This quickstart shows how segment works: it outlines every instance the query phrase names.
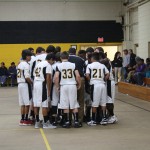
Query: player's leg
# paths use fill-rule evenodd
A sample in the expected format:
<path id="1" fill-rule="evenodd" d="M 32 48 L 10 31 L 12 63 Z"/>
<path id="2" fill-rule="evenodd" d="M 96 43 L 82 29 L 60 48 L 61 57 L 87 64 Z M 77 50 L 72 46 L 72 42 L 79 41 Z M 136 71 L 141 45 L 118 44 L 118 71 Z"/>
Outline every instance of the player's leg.
<path id="1" fill-rule="evenodd" d="M 108 117 L 108 123 L 110 124 L 114 123 L 118 121 L 117 117 L 114 115 L 114 107 L 115 93 L 115 85 L 114 81 L 111 81 L 111 97 L 109 96 L 107 96 L 107 103 L 106 107 L 107 105 Z"/>
<path id="2" fill-rule="evenodd" d="M 57 125 L 57 111 L 58 107 L 56 106 L 58 106 L 59 98 L 59 93 L 56 89 L 55 85 L 54 84 L 53 89 L 51 92 L 52 92 L 52 99 L 51 103 L 52 107 L 52 123 L 53 125 Z"/>
<path id="3" fill-rule="evenodd" d="M 60 88 L 60 106 L 63 110 L 64 121 L 62 125 L 63 128 L 69 128 L 70 127 L 69 112 L 69 102 L 68 95 L 69 91 L 68 90 L 70 87 L 70 85 L 62 85 Z"/>
<path id="4" fill-rule="evenodd" d="M 49 102 L 49 98 L 47 94 L 48 93 L 47 89 L 46 82 L 43 82 L 42 85 L 42 107 L 43 121 L 43 128 L 56 128 L 56 126 L 54 126 L 50 123 L 48 114 Z"/>
<path id="5" fill-rule="evenodd" d="M 25 122 L 23 122 L 27 125 L 31 125 L 34 123 L 28 118 L 29 114 L 29 107 L 31 103 L 32 95 L 31 86 L 29 84 L 25 84 L 24 87 L 24 97 L 23 95 L 25 106 Z"/>
<path id="6" fill-rule="evenodd" d="M 92 120 L 86 123 L 89 125 L 96 125 L 97 123 L 96 124 L 97 109 L 99 105 L 100 101 L 100 97 L 99 84 L 94 84 L 93 86 L 92 84 L 91 91 L 92 107 Z"/>
<path id="7" fill-rule="evenodd" d="M 106 90 L 107 92 L 105 84 L 101 84 L 100 88 L 101 94 L 100 98 L 101 102 L 100 100 L 100 104 L 102 111 L 102 119 L 100 123 L 102 125 L 106 125 L 108 120 L 107 121 L 106 110 L 107 97 L 107 93 Z"/>
<path id="8" fill-rule="evenodd" d="M 33 95 L 34 110 L 35 118 L 36 119 L 35 122 L 35 127 L 36 129 L 41 127 L 39 116 L 39 108 L 41 107 L 42 101 L 42 82 L 34 82 Z"/>
<path id="9" fill-rule="evenodd" d="M 20 107 L 21 119 L 19 123 L 20 126 L 22 126 L 24 122 L 25 112 L 25 107 L 22 96 L 22 85 L 21 84 L 23 83 L 19 83 L 18 86 L 18 91 L 19 103 Z"/>
<path id="10" fill-rule="evenodd" d="M 79 104 L 77 100 L 77 89 L 76 85 L 70 85 L 68 89 L 68 95 L 70 107 L 71 111 L 72 110 L 74 118 L 74 127 L 77 128 L 82 127 L 82 125 L 83 124 L 79 123 L 79 111 L 78 107 L 79 109 Z"/>

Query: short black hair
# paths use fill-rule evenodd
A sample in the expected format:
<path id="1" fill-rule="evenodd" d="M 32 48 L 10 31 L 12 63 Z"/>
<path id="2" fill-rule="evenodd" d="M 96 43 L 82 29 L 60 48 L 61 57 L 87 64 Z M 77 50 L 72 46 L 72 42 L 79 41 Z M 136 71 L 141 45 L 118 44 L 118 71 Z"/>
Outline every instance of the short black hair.
<path id="1" fill-rule="evenodd" d="M 3 63 L 2 61 L 1 64 L 5 65 L 4 61 Z"/>
<path id="2" fill-rule="evenodd" d="M 55 55 L 55 60 L 57 61 L 61 61 L 60 56 L 61 58 L 61 53 L 59 52 L 58 51 Z"/>
<path id="3" fill-rule="evenodd" d="M 53 45 L 49 45 L 46 50 L 46 53 L 55 53 L 55 47 Z"/>
<path id="4" fill-rule="evenodd" d="M 36 50 L 36 54 L 38 53 L 42 53 L 40 52 L 44 51 L 46 50 L 42 47 L 38 47 Z"/>
<path id="5" fill-rule="evenodd" d="M 91 47 L 89 47 L 86 49 L 86 53 L 93 53 L 94 51 L 95 50 Z"/>
<path id="6" fill-rule="evenodd" d="M 32 54 L 30 50 L 26 49 L 24 50 L 22 50 L 22 59 L 25 60 L 26 60 L 27 55 L 28 56 L 32 56 Z"/>
<path id="7" fill-rule="evenodd" d="M 67 51 L 65 51 L 61 53 L 61 59 L 68 59 L 69 57 L 69 55 Z"/>
<path id="8" fill-rule="evenodd" d="M 146 62 L 150 62 L 150 58 L 146 58 Z"/>
<path id="9" fill-rule="evenodd" d="M 84 50 L 80 50 L 79 49 L 78 54 L 86 54 L 86 51 Z"/>
<path id="10" fill-rule="evenodd" d="M 48 55 L 47 53 L 46 60 L 50 60 L 51 59 L 55 60 L 55 54 L 51 53 L 49 53 Z"/>
<path id="11" fill-rule="evenodd" d="M 99 52 L 103 52 L 104 54 L 104 49 L 101 47 L 97 47 L 96 49 L 95 47 L 95 51 L 97 48 Z"/>
<path id="12" fill-rule="evenodd" d="M 15 62 L 12 62 L 11 65 L 15 65 Z"/>
<path id="13" fill-rule="evenodd" d="M 28 50 L 33 51 L 35 50 L 31 47 L 29 47 Z"/>
<path id="14" fill-rule="evenodd" d="M 70 54 L 76 54 L 76 49 L 74 48 L 70 48 L 69 51 Z"/>
<path id="15" fill-rule="evenodd" d="M 99 59 L 105 59 L 106 58 L 106 54 L 102 52 L 99 52 Z"/>
<path id="16" fill-rule="evenodd" d="M 97 61 L 99 61 L 100 57 L 99 59 L 99 54 L 95 52 L 93 53 L 92 54 L 92 58 Z"/>
<path id="17" fill-rule="evenodd" d="M 123 51 L 128 53 L 128 51 L 129 50 L 125 49 Z"/>
<path id="18" fill-rule="evenodd" d="M 56 52 L 57 54 L 57 52 L 61 52 L 61 47 L 60 46 L 56 46 L 55 50 Z"/>

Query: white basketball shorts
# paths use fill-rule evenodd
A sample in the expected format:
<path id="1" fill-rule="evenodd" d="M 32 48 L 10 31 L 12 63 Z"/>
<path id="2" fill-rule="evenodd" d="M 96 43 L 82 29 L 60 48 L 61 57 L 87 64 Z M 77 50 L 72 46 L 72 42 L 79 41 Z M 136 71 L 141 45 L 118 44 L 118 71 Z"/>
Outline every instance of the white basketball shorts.
<path id="1" fill-rule="evenodd" d="M 47 91 L 46 82 L 39 81 L 35 81 L 34 83 L 33 94 L 33 99 L 34 107 L 42 107 L 40 106 L 44 107 L 48 107 L 48 102 Z"/>
<path id="2" fill-rule="evenodd" d="M 92 106 L 93 107 L 106 106 L 107 99 L 106 86 L 104 83 L 96 83 L 98 84 L 93 84 L 92 87 L 91 92 Z"/>
<path id="3" fill-rule="evenodd" d="M 18 85 L 18 89 L 19 103 L 20 106 L 25 106 L 23 105 L 27 106 L 31 104 L 31 101 L 32 97 L 30 96 L 30 92 L 31 92 L 29 88 L 27 83 L 19 83 Z"/>
<path id="4" fill-rule="evenodd" d="M 77 101 L 77 89 L 76 85 L 61 85 L 60 90 L 60 108 L 63 109 L 72 109 L 79 108 L 79 105 Z"/>

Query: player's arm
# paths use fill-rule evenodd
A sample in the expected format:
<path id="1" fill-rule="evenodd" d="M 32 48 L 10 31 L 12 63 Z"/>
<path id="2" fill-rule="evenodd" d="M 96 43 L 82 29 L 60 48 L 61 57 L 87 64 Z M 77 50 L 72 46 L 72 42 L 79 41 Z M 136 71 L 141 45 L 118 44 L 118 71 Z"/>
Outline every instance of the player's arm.
<path id="1" fill-rule="evenodd" d="M 75 70 L 75 75 L 77 83 L 77 89 L 80 89 L 81 87 L 81 78 L 79 73 L 78 70 Z"/>
<path id="2" fill-rule="evenodd" d="M 46 67 L 46 81 L 48 94 L 48 97 L 50 97 L 51 87 L 52 79 L 52 75 L 51 77 L 52 73 L 52 68 L 50 64 Z"/>
<path id="3" fill-rule="evenodd" d="M 110 75 L 110 74 L 107 68 L 105 66 L 104 69 L 105 79 L 103 80 L 107 81 L 109 79 Z"/>
<path id="4" fill-rule="evenodd" d="M 46 75 L 46 81 L 48 94 L 48 97 L 50 97 L 51 85 L 51 75 L 52 74 L 48 73 Z"/>
<path id="5" fill-rule="evenodd" d="M 32 84 L 33 83 L 30 77 L 30 73 L 29 68 L 30 70 L 29 66 L 26 66 L 24 70 L 24 75 L 27 83 Z"/>
<path id="6" fill-rule="evenodd" d="M 60 87 L 59 80 L 60 73 L 58 67 L 56 67 L 56 71 L 54 77 L 54 83 L 56 86 L 56 87 L 58 91 Z"/>
<path id="7" fill-rule="evenodd" d="M 90 71 L 89 64 L 86 69 L 86 78 L 89 82 L 90 78 Z"/>
<path id="8" fill-rule="evenodd" d="M 60 87 L 59 80 L 59 73 L 60 75 L 59 71 L 56 71 L 54 77 L 54 82 L 56 86 L 56 87 L 58 91 Z"/>

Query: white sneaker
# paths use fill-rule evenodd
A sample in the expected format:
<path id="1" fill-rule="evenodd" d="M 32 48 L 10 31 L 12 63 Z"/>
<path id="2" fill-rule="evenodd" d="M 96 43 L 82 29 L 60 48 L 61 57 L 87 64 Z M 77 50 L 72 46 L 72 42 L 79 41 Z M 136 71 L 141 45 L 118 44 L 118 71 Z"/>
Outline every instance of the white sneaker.
<path id="1" fill-rule="evenodd" d="M 108 120 L 105 118 L 104 117 L 100 123 L 102 125 L 107 125 L 108 124 Z"/>
<path id="2" fill-rule="evenodd" d="M 36 120 L 35 125 L 35 129 L 37 129 L 41 127 L 40 120 L 38 123 Z"/>
<path id="3" fill-rule="evenodd" d="M 96 122 L 92 120 L 88 122 L 87 121 L 87 125 L 91 126 L 95 126 L 96 124 Z"/>
<path id="4" fill-rule="evenodd" d="M 108 120 L 108 124 L 113 124 L 117 122 L 118 122 L 118 120 L 116 116 L 114 115 L 115 116 L 111 116 Z"/>
<path id="5" fill-rule="evenodd" d="M 57 127 L 55 126 L 54 126 L 51 124 L 50 123 L 48 120 L 45 124 L 43 121 L 43 128 L 45 129 L 52 128 L 50 129 L 55 129 Z"/>

